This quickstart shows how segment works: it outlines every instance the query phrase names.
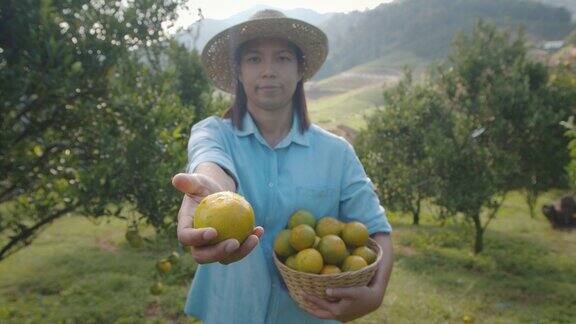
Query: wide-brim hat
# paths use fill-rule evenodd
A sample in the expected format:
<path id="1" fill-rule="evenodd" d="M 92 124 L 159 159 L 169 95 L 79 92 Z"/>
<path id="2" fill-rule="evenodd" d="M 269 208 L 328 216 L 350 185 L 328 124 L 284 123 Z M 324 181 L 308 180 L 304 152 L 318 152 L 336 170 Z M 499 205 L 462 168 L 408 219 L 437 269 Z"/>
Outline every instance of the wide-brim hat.
<path id="1" fill-rule="evenodd" d="M 272 37 L 285 39 L 295 44 L 303 53 L 303 81 L 309 80 L 321 68 L 328 54 L 328 42 L 326 34 L 318 28 L 310 24 L 300 20 L 286 17 L 283 13 L 276 10 L 266 9 L 257 12 L 246 21 L 226 29 L 216 35 L 206 44 L 201 54 L 202 65 L 206 74 L 215 86 L 227 92 L 234 93 L 237 79 L 234 57 L 236 50 L 241 44 L 254 39 L 264 37 Z"/>

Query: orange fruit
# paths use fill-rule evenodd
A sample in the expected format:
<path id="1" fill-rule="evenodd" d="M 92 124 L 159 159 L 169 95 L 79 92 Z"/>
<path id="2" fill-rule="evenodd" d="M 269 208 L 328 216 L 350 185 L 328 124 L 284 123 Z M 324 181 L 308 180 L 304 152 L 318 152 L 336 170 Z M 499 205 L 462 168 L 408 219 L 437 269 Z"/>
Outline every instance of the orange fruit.
<path id="1" fill-rule="evenodd" d="M 339 237 L 335 235 L 330 234 L 322 237 L 318 246 L 318 250 L 322 256 L 325 263 L 335 265 L 339 264 L 343 261 L 347 254 L 347 249 L 345 244 L 343 240 Z"/>
<path id="2" fill-rule="evenodd" d="M 292 255 L 288 257 L 285 262 L 285 265 L 294 270 L 297 270 L 296 261 L 296 259 L 294 255 Z"/>
<path id="3" fill-rule="evenodd" d="M 462 316 L 462 320 L 464 324 L 473 324 L 474 322 L 474 317 L 470 315 L 465 314 L 465 315 Z"/>
<path id="4" fill-rule="evenodd" d="M 251 234 L 255 225 L 255 219 L 253 210 L 251 206 L 242 196 L 232 192 L 224 191 L 209 195 L 202 199 L 196 209 L 194 216 L 194 228 L 200 228 L 213 227 L 217 232 L 217 236 L 208 243 L 215 244 L 223 241 L 227 239 L 237 239 L 240 244 Z"/>
<path id="5" fill-rule="evenodd" d="M 315 229 L 318 236 L 323 237 L 331 234 L 339 236 L 342 231 L 343 223 L 338 220 L 332 217 L 327 216 L 320 219 L 317 223 Z"/>
<path id="6" fill-rule="evenodd" d="M 324 265 L 320 273 L 323 274 L 337 274 L 342 272 L 339 267 L 338 267 L 334 265 Z"/>
<path id="7" fill-rule="evenodd" d="M 299 251 L 295 258 L 297 270 L 303 272 L 319 274 L 322 269 L 324 265 L 323 260 L 321 254 L 317 250 L 310 248 Z"/>
<path id="8" fill-rule="evenodd" d="M 302 224 L 306 224 L 314 228 L 316 224 L 316 218 L 309 212 L 305 210 L 297 210 L 290 218 L 288 224 L 288 229 L 292 229 L 297 226 Z"/>
<path id="9" fill-rule="evenodd" d="M 377 258 L 377 254 L 371 249 L 366 246 L 355 248 L 351 254 L 360 256 L 369 264 L 373 263 L 376 259 Z"/>
<path id="10" fill-rule="evenodd" d="M 156 265 L 156 267 L 161 273 L 165 273 L 165 274 L 171 271 L 172 267 L 172 266 L 171 262 L 167 259 L 163 259 L 159 261 L 158 261 Z"/>
<path id="11" fill-rule="evenodd" d="M 276 237 L 273 248 L 276 254 L 282 258 L 286 258 L 296 253 L 296 250 L 291 246 L 290 242 L 290 238 L 291 230 L 286 229 L 280 232 Z"/>
<path id="12" fill-rule="evenodd" d="M 162 283 L 160 282 L 155 282 L 150 288 L 150 293 L 154 295 L 159 295 L 163 293 L 164 289 L 164 287 Z"/>
<path id="13" fill-rule="evenodd" d="M 345 224 L 343 228 L 342 235 L 343 239 L 347 245 L 353 247 L 357 247 L 364 246 L 369 237 L 369 233 L 365 225 L 359 222 L 351 222 Z"/>
<path id="14" fill-rule="evenodd" d="M 351 271 L 355 271 L 363 268 L 367 266 L 367 262 L 361 257 L 356 255 L 347 256 L 342 265 L 342 271 L 344 272 Z"/>
<path id="15" fill-rule="evenodd" d="M 302 224 L 293 228 L 291 231 L 289 240 L 293 248 L 299 251 L 309 248 L 313 247 L 315 240 L 316 235 L 313 228 L 306 224 Z"/>

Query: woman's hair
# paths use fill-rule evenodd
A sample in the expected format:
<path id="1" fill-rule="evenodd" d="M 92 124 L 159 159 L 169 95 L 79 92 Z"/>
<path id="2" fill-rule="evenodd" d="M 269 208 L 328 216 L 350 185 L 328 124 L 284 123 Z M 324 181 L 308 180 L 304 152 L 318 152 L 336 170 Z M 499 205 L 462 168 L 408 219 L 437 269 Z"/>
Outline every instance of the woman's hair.
<path id="1" fill-rule="evenodd" d="M 223 115 L 223 118 L 230 118 L 234 127 L 240 130 L 243 130 L 243 126 L 242 122 L 244 117 L 247 112 L 247 97 L 245 91 L 241 82 L 236 78 L 235 94 L 233 103 Z M 299 80 L 297 84 L 295 91 L 292 98 L 292 102 L 293 108 L 296 112 L 300 123 L 300 132 L 302 133 L 310 127 L 310 121 L 307 108 L 305 94 L 303 84 L 303 80 Z M 240 45 L 234 54 L 234 65 L 236 68 L 236 75 L 238 75 L 240 64 L 241 56 L 246 45 L 245 43 Z M 290 46 L 295 53 L 297 58 L 299 71 L 300 69 L 301 71 L 304 63 L 302 51 L 297 46 L 290 42 L 288 42 Z"/>

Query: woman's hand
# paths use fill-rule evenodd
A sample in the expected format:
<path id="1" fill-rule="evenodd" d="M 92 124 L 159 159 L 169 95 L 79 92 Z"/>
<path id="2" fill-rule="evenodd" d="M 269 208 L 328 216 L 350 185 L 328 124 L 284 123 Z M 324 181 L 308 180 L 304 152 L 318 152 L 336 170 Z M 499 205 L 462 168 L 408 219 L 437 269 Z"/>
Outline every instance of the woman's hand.
<path id="1" fill-rule="evenodd" d="M 393 256 L 391 239 L 388 234 L 378 233 L 373 237 L 383 251 L 383 256 L 372 281 L 366 286 L 339 288 L 328 288 L 326 292 L 331 301 L 320 298 L 316 296 L 304 293 L 303 297 L 308 302 L 309 306 L 304 309 L 318 318 L 327 319 L 335 319 L 344 322 L 354 320 L 378 309 L 382 303 L 385 292 L 392 270 Z"/>
<path id="2" fill-rule="evenodd" d="M 223 191 L 223 188 L 216 182 L 206 175 L 198 173 L 188 174 L 181 173 L 173 177 L 172 182 L 175 188 L 176 188 L 185 194 L 181 206 L 178 216 L 178 224 L 177 233 L 179 241 L 184 245 L 192 247 L 192 256 L 198 264 L 202 264 L 216 262 L 227 264 L 241 260 L 255 248 L 264 232 L 262 227 L 256 227 L 251 235 L 240 245 L 237 239 L 229 239 L 213 245 L 208 244 L 211 239 L 217 236 L 217 231 L 213 228 L 205 228 L 197 229 L 193 228 L 193 216 L 196 208 L 201 200 L 205 197 L 213 193 Z"/>
<path id="3" fill-rule="evenodd" d="M 381 305 L 383 297 L 383 292 L 379 287 L 371 286 L 363 286 L 361 287 L 333 288 L 327 288 L 328 297 L 336 301 L 329 301 L 310 294 L 305 294 L 304 298 L 310 305 L 306 310 L 313 315 L 322 319 L 335 319 L 344 322 L 352 320 L 363 316 L 376 310 Z"/>

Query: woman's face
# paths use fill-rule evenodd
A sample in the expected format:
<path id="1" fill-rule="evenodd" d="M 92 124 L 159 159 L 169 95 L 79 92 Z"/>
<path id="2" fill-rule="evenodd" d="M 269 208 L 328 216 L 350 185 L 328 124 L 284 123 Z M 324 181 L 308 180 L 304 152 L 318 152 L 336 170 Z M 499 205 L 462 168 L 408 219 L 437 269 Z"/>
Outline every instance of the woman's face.
<path id="1" fill-rule="evenodd" d="M 261 38 L 250 41 L 246 44 L 240 56 L 240 64 L 239 79 L 243 86 L 246 94 L 249 105 L 253 107 L 271 111 L 285 108 L 291 106 L 292 97 L 295 91 L 297 83 L 301 78 L 296 54 L 287 41 L 282 39 L 270 38 Z"/>

